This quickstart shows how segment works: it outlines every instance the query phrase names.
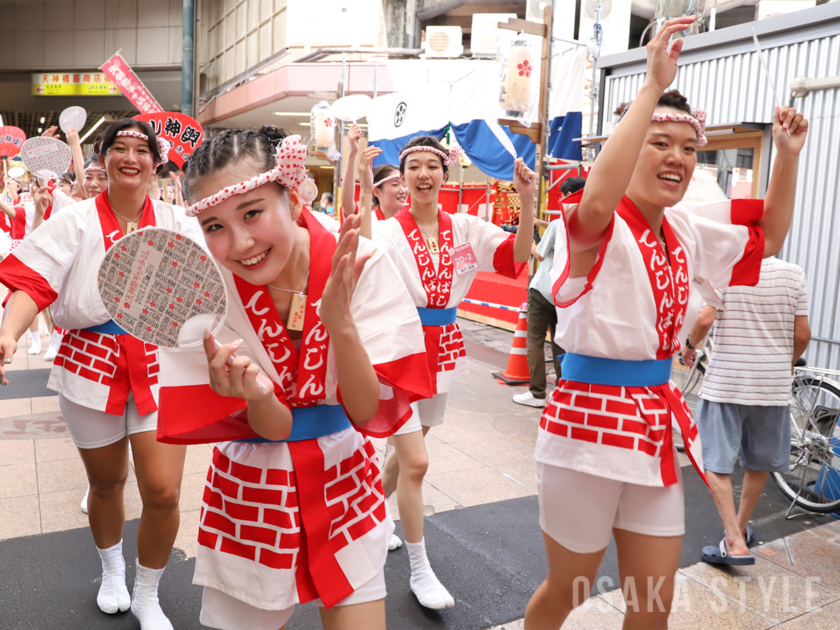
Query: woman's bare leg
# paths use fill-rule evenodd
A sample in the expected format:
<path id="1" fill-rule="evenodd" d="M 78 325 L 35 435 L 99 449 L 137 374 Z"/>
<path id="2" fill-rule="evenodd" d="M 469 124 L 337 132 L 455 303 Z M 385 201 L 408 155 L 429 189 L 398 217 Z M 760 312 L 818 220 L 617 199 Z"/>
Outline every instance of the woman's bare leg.
<path id="1" fill-rule="evenodd" d="M 124 488 L 128 473 L 128 439 L 124 439 L 104 447 L 91 449 L 78 449 L 88 477 L 90 488 L 88 503 L 88 517 L 91 530 L 96 546 L 100 549 L 107 549 L 121 542 L 125 520 L 124 501 Z"/>
<path id="2" fill-rule="evenodd" d="M 376 601 L 346 606 L 335 606 L 329 609 L 323 607 L 319 609 L 324 630 L 385 630 L 386 626 L 385 619 L 385 607 L 384 598 Z"/>
<path id="3" fill-rule="evenodd" d="M 527 605 L 525 615 L 525 630 L 558 630 L 575 607 L 583 604 L 589 596 L 590 589 L 594 582 L 606 549 L 597 552 L 585 554 L 574 553 L 543 532 L 544 543 L 549 565 L 549 573 L 547 578 L 538 588 Z"/>
<path id="4" fill-rule="evenodd" d="M 618 529 L 613 529 L 618 555 L 619 573 L 627 607 L 623 626 L 623 630 L 667 630 L 674 590 L 674 581 L 681 553 L 682 537 L 661 537 L 649 536 Z"/>
<path id="5" fill-rule="evenodd" d="M 130 435 L 139 490 L 143 504 L 138 533 L 138 558 L 142 566 L 152 569 L 161 569 L 165 567 L 178 532 L 180 520 L 179 503 L 181 483 L 187 446 L 165 444 L 157 442 L 154 430 Z"/>

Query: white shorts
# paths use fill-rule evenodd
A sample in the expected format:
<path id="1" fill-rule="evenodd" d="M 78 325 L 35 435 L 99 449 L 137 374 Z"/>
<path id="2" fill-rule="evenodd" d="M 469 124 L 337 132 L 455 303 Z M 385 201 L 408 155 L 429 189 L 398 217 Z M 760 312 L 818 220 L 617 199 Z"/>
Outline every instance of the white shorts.
<path id="1" fill-rule="evenodd" d="M 681 470 L 677 468 L 677 483 L 668 487 L 645 486 L 608 479 L 568 469 L 537 462 L 536 467 L 541 528 L 551 538 L 574 553 L 595 553 L 608 547 L 614 528 L 645 535 L 661 537 L 683 536 L 684 532 L 684 496 Z"/>
<path id="2" fill-rule="evenodd" d="M 295 606 L 281 610 L 266 610 L 255 607 L 211 587 L 204 587 L 200 620 L 202 625 L 221 630 L 277 630 L 287 623 L 294 611 Z M 386 595 L 384 568 L 377 576 L 357 589 L 350 595 L 335 606 L 345 606 L 370 602 L 384 599 Z M 318 599 L 308 603 L 323 607 L 322 600 Z"/>
<path id="3" fill-rule="evenodd" d="M 412 415 L 406 422 L 394 435 L 404 435 L 422 430 L 422 427 L 432 427 L 437 426 L 443 423 L 445 414 L 448 392 L 442 392 L 429 399 L 424 399 L 411 403 Z"/>
<path id="4" fill-rule="evenodd" d="M 119 416 L 109 414 L 80 405 L 59 394 L 59 404 L 61 412 L 75 445 L 81 449 L 101 448 L 117 442 L 129 435 L 137 433 L 157 430 L 157 412 L 144 415 L 139 415 L 133 396 L 129 395 L 123 415 Z"/>

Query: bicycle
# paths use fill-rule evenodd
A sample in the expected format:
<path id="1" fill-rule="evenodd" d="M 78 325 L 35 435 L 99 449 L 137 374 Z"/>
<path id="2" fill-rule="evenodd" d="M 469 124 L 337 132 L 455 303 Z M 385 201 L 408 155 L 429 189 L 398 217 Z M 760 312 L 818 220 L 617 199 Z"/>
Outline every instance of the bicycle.
<path id="1" fill-rule="evenodd" d="M 686 365 L 681 354 L 677 355 L 676 359 L 672 364 L 671 379 L 680 390 L 693 416 L 695 415 L 702 383 L 713 348 L 713 335 L 710 331 L 698 349 L 693 367 Z M 674 421 L 672 427 L 676 447 L 679 452 L 685 452 L 679 425 Z"/>
<path id="2" fill-rule="evenodd" d="M 809 512 L 822 514 L 840 511 L 840 430 L 837 425 L 840 414 L 840 371 L 808 367 L 796 367 L 794 373 L 790 404 L 791 428 L 791 464 L 789 473 L 772 473 L 773 480 L 785 496 L 792 501 L 785 518 L 790 519 L 793 507 L 797 506 Z"/>

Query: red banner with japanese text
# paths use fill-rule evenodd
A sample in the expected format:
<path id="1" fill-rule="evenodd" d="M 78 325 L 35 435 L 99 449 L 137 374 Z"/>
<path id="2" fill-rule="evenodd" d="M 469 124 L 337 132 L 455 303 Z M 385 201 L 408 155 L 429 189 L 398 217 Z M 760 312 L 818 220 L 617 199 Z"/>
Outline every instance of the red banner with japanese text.
<path id="1" fill-rule="evenodd" d="M 122 91 L 125 96 L 135 105 L 141 114 L 155 113 L 164 111 L 163 109 L 121 55 L 117 52 L 107 61 L 100 68 Z"/>

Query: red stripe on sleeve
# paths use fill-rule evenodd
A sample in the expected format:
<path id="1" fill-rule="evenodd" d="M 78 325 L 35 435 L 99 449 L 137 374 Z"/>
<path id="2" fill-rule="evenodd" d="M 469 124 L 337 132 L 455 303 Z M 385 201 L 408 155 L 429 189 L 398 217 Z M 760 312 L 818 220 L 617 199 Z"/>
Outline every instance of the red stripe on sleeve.
<path id="1" fill-rule="evenodd" d="M 195 385 L 191 386 L 161 387 L 159 394 L 158 409 L 157 442 L 173 444 L 196 444 L 258 437 L 244 420 L 238 419 L 233 415 L 248 408 L 244 399 L 218 396 L 208 385 Z"/>
<path id="2" fill-rule="evenodd" d="M 19 260 L 14 254 L 11 254 L 0 263 L 0 283 L 4 284 L 11 292 L 18 291 L 23 291 L 33 299 L 38 307 L 39 312 L 54 302 L 58 296 L 45 278 Z"/>
<path id="3" fill-rule="evenodd" d="M 761 265 L 764 256 L 765 244 L 765 237 L 763 229 L 756 225 L 749 226 L 750 232 L 750 237 L 745 247 L 743 257 L 734 265 L 729 286 L 754 286 L 759 282 Z"/>
<path id="4" fill-rule="evenodd" d="M 516 279 L 527 266 L 527 263 L 516 262 L 513 256 L 515 235 L 511 235 L 498 246 L 494 254 L 493 264 L 495 272 L 505 277 Z"/>
<path id="5" fill-rule="evenodd" d="M 730 220 L 733 225 L 738 225 L 751 226 L 757 223 L 764 215 L 764 199 L 731 199 Z"/>
<path id="6" fill-rule="evenodd" d="M 361 427 L 357 427 L 358 431 L 367 436 L 380 438 L 389 436 L 396 432 L 411 416 L 409 403 L 426 398 L 431 398 L 435 393 L 425 353 L 417 353 L 390 362 L 377 364 L 373 366 L 379 381 L 393 389 L 393 398 L 380 399 L 379 407 L 375 416 Z"/>

